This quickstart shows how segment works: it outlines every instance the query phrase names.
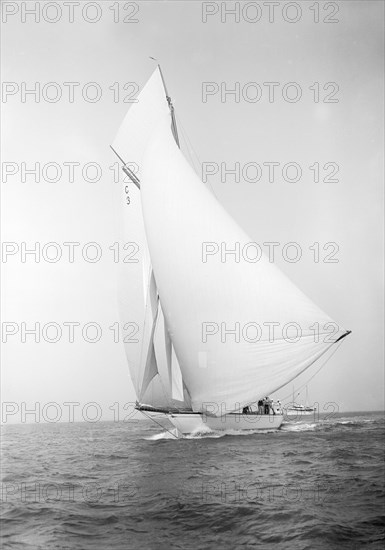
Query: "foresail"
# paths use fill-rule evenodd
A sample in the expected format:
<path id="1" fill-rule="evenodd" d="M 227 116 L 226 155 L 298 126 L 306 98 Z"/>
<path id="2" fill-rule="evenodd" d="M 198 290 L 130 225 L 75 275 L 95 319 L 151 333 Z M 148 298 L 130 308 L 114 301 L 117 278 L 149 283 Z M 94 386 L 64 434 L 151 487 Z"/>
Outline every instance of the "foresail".
<path id="1" fill-rule="evenodd" d="M 169 377 L 171 381 L 171 394 L 174 400 L 183 401 L 185 400 L 184 392 L 183 379 L 180 367 L 179 362 L 176 355 L 174 346 L 172 346 L 171 364 L 170 373 Z"/>
<path id="2" fill-rule="evenodd" d="M 150 265 L 151 272 L 149 276 L 145 302 L 145 315 L 142 332 L 141 355 L 139 365 L 138 380 L 137 395 L 140 402 L 141 402 L 148 387 L 154 378 L 158 373 L 158 369 L 155 352 L 154 343 L 154 337 L 159 310 L 159 300 L 152 268 Z"/>
<path id="3" fill-rule="evenodd" d="M 202 251 L 206 243 L 211 243 L 212 249 L 224 242 L 228 249 L 249 244 L 252 240 L 236 223 L 197 177 L 177 147 L 171 134 L 169 121 L 159 121 L 158 127 L 152 135 L 143 160 L 141 191 L 146 234 L 159 294 L 165 318 L 179 362 L 184 382 L 188 387 L 194 411 L 203 411 L 208 405 L 215 414 L 220 415 L 240 408 L 288 383 L 321 357 L 345 331 L 337 327 L 331 338 L 332 320 L 311 301 L 273 264 L 263 255 L 257 262 L 243 257 L 237 262 L 230 254 L 223 262 L 219 254 L 203 258 Z"/>
<path id="4" fill-rule="evenodd" d="M 123 338 L 131 376 L 138 401 L 156 406 L 165 407 L 175 405 L 176 398 L 180 405 L 186 404 L 184 400 L 179 400 L 180 394 L 172 391 L 171 380 L 172 349 L 159 300 L 144 229 L 140 191 L 128 177 L 122 175 L 121 226 L 120 232 L 124 241 L 124 255 L 120 258 L 119 283 L 119 305 L 122 327 L 138 326 L 138 339 L 128 338 L 123 329 Z M 138 96 L 138 100 L 130 108 L 122 124 L 112 145 L 114 151 L 130 169 L 140 181 L 142 176 L 142 168 L 143 156 L 151 134 L 161 120 L 171 127 L 172 119 L 159 68 L 157 68 Z M 161 352 L 162 346 L 169 347 L 168 355 Z"/>
<path id="5" fill-rule="evenodd" d="M 159 303 L 159 309 L 153 341 L 156 360 L 160 377 L 167 386 L 167 392 L 172 402 L 178 402 L 181 406 L 185 401 L 183 387 L 183 380 L 179 365 L 172 342 L 161 305 Z"/>
<path id="6" fill-rule="evenodd" d="M 124 330 L 122 334 L 131 377 L 137 398 L 142 398 L 148 388 L 148 394 L 155 398 L 158 406 L 166 405 L 168 401 L 157 373 L 157 367 L 151 355 L 152 347 L 151 336 L 153 332 L 153 323 L 156 316 L 158 299 L 152 275 L 152 268 L 144 228 L 140 192 L 127 176 L 120 172 L 121 198 L 119 219 L 121 224 L 120 233 L 124 247 L 128 247 L 119 259 L 119 308 L 122 328 L 128 323 L 139 328 L 137 342 L 127 336 Z M 140 180 L 143 155 L 150 135 L 161 117 L 169 117 L 169 110 L 163 87 L 162 78 L 157 68 L 139 95 L 137 102 L 132 104 L 112 144 L 112 148 L 124 163 L 129 163 L 130 168 Z M 157 388 L 155 392 L 151 388 L 154 384 Z"/>

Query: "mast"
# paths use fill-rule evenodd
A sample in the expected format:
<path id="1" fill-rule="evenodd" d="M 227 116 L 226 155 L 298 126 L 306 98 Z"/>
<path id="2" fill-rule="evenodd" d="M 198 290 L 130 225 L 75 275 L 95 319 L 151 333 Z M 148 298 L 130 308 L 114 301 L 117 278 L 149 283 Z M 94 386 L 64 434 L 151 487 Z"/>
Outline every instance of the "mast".
<path id="1" fill-rule="evenodd" d="M 180 148 L 180 145 L 178 133 L 174 109 L 171 98 L 168 93 L 168 92 L 164 77 L 160 64 L 158 63 L 157 65 L 161 76 L 166 96 L 167 101 L 169 106 L 171 115 L 172 123 L 171 127 L 174 138 L 179 148 Z M 155 59 L 151 57 L 151 59 L 153 59 L 156 61 Z"/>
<path id="2" fill-rule="evenodd" d="M 167 102 L 170 110 L 171 116 L 171 128 L 173 136 L 179 148 L 180 146 L 179 138 L 174 109 L 171 98 L 168 94 L 168 92 L 163 73 L 161 67 L 158 62 L 157 65 L 162 81 L 164 89 Z M 140 180 L 129 167 L 129 163 L 126 163 L 113 147 L 111 145 L 109 146 L 122 163 L 122 168 L 123 172 L 127 175 L 140 191 Z M 149 57 L 154 60 L 157 61 L 154 57 Z"/>

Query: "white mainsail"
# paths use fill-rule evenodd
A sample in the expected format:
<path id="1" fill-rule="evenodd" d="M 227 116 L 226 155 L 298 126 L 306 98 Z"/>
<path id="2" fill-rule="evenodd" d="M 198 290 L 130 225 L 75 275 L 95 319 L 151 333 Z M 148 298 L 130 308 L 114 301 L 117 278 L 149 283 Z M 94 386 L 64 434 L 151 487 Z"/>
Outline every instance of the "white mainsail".
<path id="1" fill-rule="evenodd" d="M 179 360 L 183 377 L 191 396 L 193 410 L 202 411 L 209 403 L 217 405 L 218 414 L 233 411 L 286 384 L 306 369 L 333 344 L 322 341 L 317 342 L 311 327 L 316 323 L 323 327 L 332 320 L 305 296 L 295 285 L 264 257 L 258 263 L 238 262 L 230 259 L 223 263 L 218 259 L 202 262 L 202 244 L 206 242 L 225 243 L 230 247 L 237 243 L 247 244 L 252 241 L 230 216 L 201 182 L 183 156 L 173 140 L 168 119 L 160 122 L 149 143 L 143 162 L 141 195 L 148 244 L 164 313 Z M 269 322 L 279 323 L 280 329 L 289 323 L 297 323 L 302 328 L 302 336 L 296 343 L 280 337 L 272 342 L 265 336 L 255 343 L 229 336 L 223 344 L 219 335 L 208 336 L 205 343 L 202 337 L 202 327 L 208 322 L 233 328 L 237 322 L 242 328 L 252 321 L 262 327 Z M 207 357 L 206 368 L 197 368 L 203 351 Z M 340 331 L 335 336 L 336 341 L 345 331 Z"/>
<path id="2" fill-rule="evenodd" d="M 212 413 L 218 416 L 234 411 L 280 388 L 299 375 L 327 351 L 347 331 L 337 330 L 331 341 L 325 338 L 329 334 L 325 326 L 333 321 L 311 301 L 273 264 L 264 256 L 256 263 L 230 258 L 221 263 L 219 257 L 202 260 L 203 243 L 225 243 L 231 249 L 238 243 L 242 246 L 252 241 L 198 178 L 176 145 L 171 129 L 171 116 L 160 72 L 157 68 L 139 96 L 139 103 L 132 106 L 113 145 L 125 162 L 132 159 L 139 163 L 140 195 L 146 235 L 142 247 L 148 246 L 153 272 L 146 287 L 156 284 L 156 294 L 160 300 L 155 309 L 149 307 L 151 300 L 148 296 L 142 358 L 135 366 L 134 378 L 140 400 L 145 399 L 152 386 L 161 381 L 166 402 L 182 396 L 187 404 L 190 396 L 193 411 L 204 411 L 210 404 Z M 293 340 L 279 335 L 287 325 L 294 323 L 301 328 L 300 337 Z M 243 329 L 251 325 L 265 328 L 258 340 L 242 333 Z M 207 323 L 220 330 L 203 338 L 202 332 Z M 227 331 L 240 326 L 242 338 L 228 332 L 223 339 L 223 326 Z M 274 322 L 279 328 L 273 340 L 267 326 Z M 317 323 L 321 328 L 318 339 L 312 328 Z"/>

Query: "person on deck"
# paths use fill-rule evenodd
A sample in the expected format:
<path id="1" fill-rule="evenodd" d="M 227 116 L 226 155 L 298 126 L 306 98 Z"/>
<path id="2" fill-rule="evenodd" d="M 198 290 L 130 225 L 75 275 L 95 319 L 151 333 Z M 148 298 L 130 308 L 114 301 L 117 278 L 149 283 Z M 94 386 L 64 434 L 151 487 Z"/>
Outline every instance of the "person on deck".
<path id="1" fill-rule="evenodd" d="M 260 399 L 258 402 L 258 414 L 260 415 L 264 414 L 264 411 L 263 400 Z"/>
<path id="2" fill-rule="evenodd" d="M 269 414 L 269 398 L 266 396 L 263 400 L 264 414 Z"/>
<path id="3" fill-rule="evenodd" d="M 268 397 L 267 399 L 268 405 L 268 413 L 266 414 L 270 414 L 270 410 L 274 415 L 276 414 L 274 409 L 273 406 L 273 400 Z"/>

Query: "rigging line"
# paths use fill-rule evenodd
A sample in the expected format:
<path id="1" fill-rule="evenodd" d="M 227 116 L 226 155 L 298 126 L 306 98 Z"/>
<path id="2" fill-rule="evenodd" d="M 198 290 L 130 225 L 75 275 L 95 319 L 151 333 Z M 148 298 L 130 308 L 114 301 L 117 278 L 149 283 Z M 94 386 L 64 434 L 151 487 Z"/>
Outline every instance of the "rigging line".
<path id="1" fill-rule="evenodd" d="M 180 438 L 168 429 L 162 425 L 153 418 L 147 415 L 144 411 L 140 410 L 140 412 L 146 416 L 146 417 L 154 422 L 163 429 L 167 431 L 169 433 L 174 437 L 177 439 L 179 439 Z"/>
<path id="2" fill-rule="evenodd" d="M 325 360 L 313 375 L 303 384 L 298 388 L 297 389 L 301 390 L 313 379 L 333 356 L 342 344 L 342 340 L 341 340 L 330 355 L 330 356 L 325 359 Z M 292 393 L 283 398 L 280 400 L 284 401 L 289 398 L 292 397 Z M 297 395 L 300 395 L 298 394 L 302 392 L 300 391 L 299 391 Z"/>

